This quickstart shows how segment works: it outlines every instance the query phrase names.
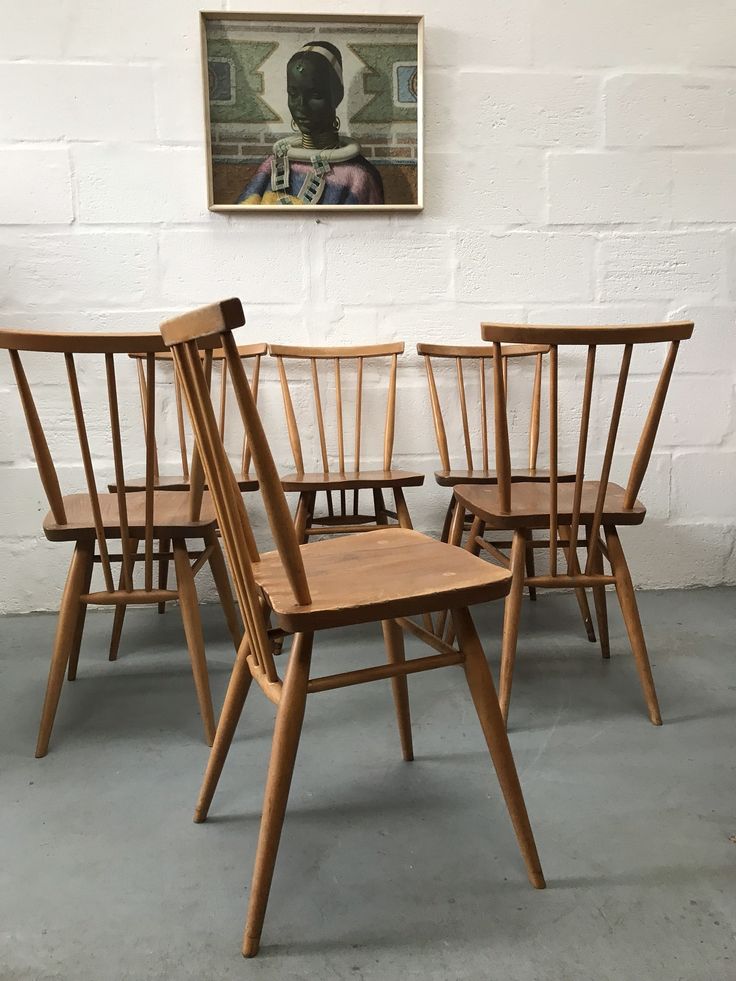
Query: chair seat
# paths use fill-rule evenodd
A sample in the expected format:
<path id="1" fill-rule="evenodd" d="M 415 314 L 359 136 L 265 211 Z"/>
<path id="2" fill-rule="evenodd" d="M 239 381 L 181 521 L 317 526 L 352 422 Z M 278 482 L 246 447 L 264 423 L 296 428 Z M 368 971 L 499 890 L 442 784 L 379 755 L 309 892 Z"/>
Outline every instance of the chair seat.
<path id="1" fill-rule="evenodd" d="M 297 472 L 284 475 L 281 480 L 284 491 L 296 491 L 303 492 L 337 490 L 348 490 L 389 487 L 420 486 L 424 483 L 424 474 L 397 470 L 363 470 L 341 473 L 325 472 L 303 473 Z"/>
<path id="2" fill-rule="evenodd" d="M 517 483 L 511 490 L 511 512 L 505 512 L 501 508 L 498 485 L 460 485 L 455 488 L 455 496 L 466 509 L 479 517 L 491 528 L 511 529 L 518 528 L 550 528 L 549 485 L 536 483 Z M 635 525 L 643 522 L 646 512 L 644 505 L 638 499 L 630 510 L 623 507 L 625 489 L 616 484 L 607 483 L 602 522 L 618 525 Z M 571 524 L 575 483 L 563 483 L 558 486 L 558 525 Z M 582 523 L 593 519 L 600 483 L 596 481 L 584 481 L 582 487 L 582 494 L 580 519 Z"/>
<path id="3" fill-rule="evenodd" d="M 180 474 L 179 475 L 161 476 L 154 478 L 154 487 L 161 490 L 178 491 L 188 491 L 191 485 L 189 479 Z M 145 476 L 126 479 L 125 484 L 126 492 L 144 490 L 146 481 Z M 238 483 L 239 488 L 242 492 L 257 491 L 259 486 L 256 478 L 239 478 Z M 117 492 L 117 485 L 113 482 L 108 485 L 108 491 L 113 494 Z"/>
<path id="4" fill-rule="evenodd" d="M 154 537 L 200 537 L 209 529 L 216 526 L 216 516 L 209 493 L 203 495 L 200 519 L 196 521 L 189 520 L 189 495 L 177 491 L 154 491 Z M 67 520 L 65 524 L 58 524 L 50 511 L 46 516 L 43 523 L 44 533 L 49 541 L 73 541 L 87 535 L 95 535 L 95 524 L 89 494 L 64 495 L 63 502 Z M 117 495 L 111 494 L 99 494 L 99 501 L 105 536 L 113 539 L 120 538 L 120 518 Z M 143 537 L 145 533 L 145 492 L 126 493 L 129 530 L 131 537 Z"/>
<path id="5" fill-rule="evenodd" d="M 438 485 L 453 487 L 460 484 L 497 484 L 497 474 L 495 470 L 475 470 L 444 470 L 436 471 L 434 475 Z M 513 482 L 538 482 L 543 483 L 549 481 L 549 471 L 538 468 L 534 470 L 526 468 L 520 468 L 511 470 L 511 478 Z M 558 477 L 559 482 L 575 481 L 575 472 L 559 472 Z"/>
<path id="6" fill-rule="evenodd" d="M 465 550 L 442 543 L 418 532 L 397 527 L 302 545 L 301 551 L 312 600 L 309 606 L 296 606 L 278 552 L 265 553 L 254 567 L 254 575 L 280 625 L 289 631 L 301 631 L 380 620 L 471 605 L 505 596 L 510 590 L 511 577 L 507 571 L 477 558 Z"/>

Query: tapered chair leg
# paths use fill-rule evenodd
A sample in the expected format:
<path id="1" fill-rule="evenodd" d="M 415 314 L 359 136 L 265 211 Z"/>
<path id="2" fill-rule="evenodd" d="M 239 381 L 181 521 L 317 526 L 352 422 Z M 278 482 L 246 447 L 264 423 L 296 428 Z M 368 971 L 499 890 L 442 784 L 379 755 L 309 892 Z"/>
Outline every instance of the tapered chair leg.
<path id="1" fill-rule="evenodd" d="M 94 543 L 90 541 L 80 541 L 75 546 L 64 590 L 56 631 L 45 696 L 40 723 L 35 756 L 40 759 L 46 755 L 69 656 L 76 639 L 76 633 L 84 605 L 79 598 L 85 591 L 89 565 L 93 555 Z"/>
<path id="2" fill-rule="evenodd" d="M 78 663 L 86 616 L 87 608 L 87 604 L 82 603 L 78 618 L 73 642 L 70 651 L 67 675 L 68 681 L 76 680 Z M 92 549 L 87 556 L 87 566 L 82 588 L 82 593 L 88 593 L 90 589 L 94 566 L 94 554 Z"/>
<path id="3" fill-rule="evenodd" d="M 414 760 L 407 676 L 403 675 L 391 679 L 403 757 L 406 762 Z M 383 620 L 382 627 L 388 662 L 393 664 L 404 662 L 405 657 L 403 631 L 395 620 Z"/>
<path id="4" fill-rule="evenodd" d="M 633 585 L 628 567 L 616 528 L 612 526 L 605 526 L 605 534 L 609 557 L 615 578 L 616 590 L 646 703 L 650 720 L 655 725 L 661 725 L 662 721 Z"/>
<path id="5" fill-rule="evenodd" d="M 518 529 L 514 534 L 510 559 L 510 570 L 512 574 L 511 590 L 506 598 L 504 612 L 499 693 L 500 706 L 504 722 L 508 720 L 508 715 L 516 652 L 524 583 L 524 576 L 527 534 L 526 530 Z"/>
<path id="6" fill-rule="evenodd" d="M 295 634 L 277 714 L 270 762 L 264 798 L 264 804 L 244 935 L 242 952 L 245 957 L 254 957 L 258 952 L 263 924 L 300 736 L 305 708 L 313 634 Z"/>
<path id="7" fill-rule="evenodd" d="M 456 499 L 453 495 L 448 506 L 446 513 L 440 538 L 441 542 L 448 542 L 451 525 L 454 512 L 457 503 Z"/>
<path id="8" fill-rule="evenodd" d="M 591 587 L 593 592 L 601 654 L 604 659 L 610 659 L 610 647 L 608 621 L 606 593 L 605 585 Z M 603 558 L 600 548 L 596 547 L 593 553 L 592 571 L 597 574 L 604 574 Z"/>
<path id="9" fill-rule="evenodd" d="M 534 577 L 536 573 L 535 566 L 535 560 L 533 542 L 533 533 L 530 529 L 529 534 L 529 539 L 527 543 L 526 549 L 525 566 L 527 579 Z M 537 599 L 536 587 L 532 586 L 528 586 L 528 592 L 530 601 L 535 602 Z"/>
<path id="10" fill-rule="evenodd" d="M 596 643 L 596 637 L 585 588 L 583 587 L 575 587 L 575 593 L 580 612 L 588 639 L 592 643 Z M 570 575 L 580 575 L 580 569 L 576 551 L 574 551 L 572 561 L 568 562 L 569 568 Z M 564 526 L 560 528 L 560 533 L 563 540 L 569 543 L 572 528 Z M 568 553 L 569 544 L 564 545 L 565 557 L 567 557 Z"/>
<path id="11" fill-rule="evenodd" d="M 386 514 L 385 502 L 382 489 L 377 487 L 372 489 L 372 493 L 374 504 L 374 511 L 376 524 L 383 525 L 388 525 L 388 518 Z"/>
<path id="12" fill-rule="evenodd" d="M 221 547 L 216 533 L 213 529 L 205 534 L 205 545 L 212 548 L 209 562 L 215 584 L 226 621 L 236 652 L 240 646 L 244 630 L 234 600 L 227 568 Z"/>
<path id="13" fill-rule="evenodd" d="M 545 882 L 515 765 L 505 728 L 491 674 L 471 616 L 467 609 L 459 609 L 452 612 L 460 647 L 465 655 L 464 668 L 468 685 L 508 809 L 530 882 L 537 889 L 545 888 Z M 524 549 L 520 558 L 524 560 Z"/>
<path id="14" fill-rule="evenodd" d="M 455 505 L 450 524 L 448 535 L 448 542 L 453 545 L 459 547 L 462 545 L 462 539 L 464 527 L 465 515 L 464 507 L 455 500 Z"/>
<path id="15" fill-rule="evenodd" d="M 305 544 L 308 540 L 307 529 L 311 526 L 314 512 L 316 497 L 316 492 L 301 492 L 300 494 L 294 519 L 297 540 L 299 544 Z"/>
<path id="16" fill-rule="evenodd" d="M 111 661 L 117 660 L 121 635 L 127 608 L 127 604 L 116 604 L 114 614 L 113 626 L 111 636 L 108 659 Z M 129 548 L 132 555 L 137 553 L 140 542 L 136 539 L 129 539 Z M 121 567 L 118 588 L 122 591 L 125 582 L 124 571 Z"/>
<path id="17" fill-rule="evenodd" d="M 202 629 L 198 598 L 185 540 L 177 538 L 173 540 L 174 558 L 181 614 L 192 666 L 194 681 L 207 745 L 212 746 L 215 732 L 214 713 L 211 696 Z"/>
<path id="18" fill-rule="evenodd" d="M 227 690 L 195 810 L 194 823 L 205 822 L 240 717 L 252 680 L 252 676 L 247 659 L 250 649 L 247 639 L 243 637 L 235 662 Z"/>
<path id="19" fill-rule="evenodd" d="M 398 522 L 401 527 L 406 529 L 413 530 L 413 525 L 403 491 L 400 487 L 396 487 L 393 492 Z"/>
<path id="20" fill-rule="evenodd" d="M 168 557 L 159 557 L 158 584 L 158 588 L 162 590 L 166 590 L 168 581 L 169 561 Z M 163 554 L 170 551 L 171 543 L 169 538 L 161 538 L 159 544 L 159 552 Z M 166 603 L 161 601 L 158 605 L 158 614 L 165 614 Z"/>

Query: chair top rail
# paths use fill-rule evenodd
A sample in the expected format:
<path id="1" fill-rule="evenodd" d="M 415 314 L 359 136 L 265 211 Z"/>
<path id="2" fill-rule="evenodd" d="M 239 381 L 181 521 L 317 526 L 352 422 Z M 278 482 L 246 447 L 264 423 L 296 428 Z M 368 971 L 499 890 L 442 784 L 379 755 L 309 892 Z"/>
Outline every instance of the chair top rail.
<path id="1" fill-rule="evenodd" d="M 268 354 L 268 347 L 267 343 L 252 343 L 254 344 L 240 345 L 237 347 L 238 353 L 241 358 L 248 358 L 262 356 Z M 155 353 L 156 360 L 171 362 L 173 361 L 173 356 L 169 350 L 162 350 Z M 214 361 L 221 361 L 225 360 L 225 352 L 221 346 L 212 349 L 212 357 Z M 145 359 L 146 354 L 145 351 L 136 352 L 130 353 L 130 357 L 136 359 Z M 209 345 L 204 345 L 203 349 L 209 347 Z"/>
<path id="2" fill-rule="evenodd" d="M 417 354 L 424 356 L 452 359 L 457 358 L 493 358 L 493 348 L 486 345 L 449 345 L 429 343 L 417 343 Z M 529 356 L 539 354 L 545 354 L 549 352 L 549 345 L 543 344 L 511 344 L 502 348 L 502 358 Z"/>
<path id="3" fill-rule="evenodd" d="M 540 343 L 551 345 L 568 344 L 593 345 L 614 345 L 686 340 L 690 338 L 694 328 L 693 321 L 678 321 L 680 322 L 592 326 L 540 325 L 489 323 L 481 323 L 481 335 L 485 341 L 527 344 Z"/>
<path id="4" fill-rule="evenodd" d="M 380 357 L 402 354 L 405 348 L 404 341 L 375 345 L 345 346 L 330 347 L 326 346 L 313 346 L 269 345 L 268 349 L 271 356 L 284 358 L 305 359 L 346 359 Z"/>
<path id="5" fill-rule="evenodd" d="M 128 354 L 134 350 L 140 351 L 142 355 L 152 352 L 163 352 L 166 348 L 159 333 L 125 332 L 93 332 L 17 330 L 0 328 L 0 349 L 28 352 L 79 354 Z"/>

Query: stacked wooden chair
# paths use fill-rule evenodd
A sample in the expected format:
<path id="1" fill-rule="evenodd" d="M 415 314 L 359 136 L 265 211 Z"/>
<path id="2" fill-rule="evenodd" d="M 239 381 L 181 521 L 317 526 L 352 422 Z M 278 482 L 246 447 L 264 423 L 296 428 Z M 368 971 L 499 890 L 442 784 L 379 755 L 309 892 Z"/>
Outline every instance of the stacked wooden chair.
<path id="1" fill-rule="evenodd" d="M 302 347 L 270 345 L 269 352 L 277 362 L 295 471 L 282 477 L 282 488 L 289 493 L 299 493 L 295 521 L 299 542 L 306 542 L 311 536 L 368 531 L 395 521 L 402 527 L 411 529 L 412 525 L 403 488 L 423 485 L 424 474 L 393 469 L 392 462 L 395 426 L 398 358 L 404 351 L 403 342 L 371 346 L 341 347 Z M 385 412 L 381 469 L 362 469 L 365 448 L 363 403 L 364 397 L 364 369 L 378 373 L 388 359 L 390 368 L 385 390 Z M 290 362 L 309 380 L 318 433 L 321 470 L 305 472 L 304 453 L 286 363 Z M 325 410 L 328 371 L 331 375 L 334 400 L 335 443 L 331 444 Z M 353 367 L 354 382 L 352 446 L 349 441 L 350 425 L 345 403 L 349 388 L 353 388 L 349 373 Z M 360 491 L 372 493 L 373 513 L 360 513 Z M 327 514 L 315 514 L 319 494 L 325 494 Z M 395 511 L 387 508 L 384 493 L 390 491 L 394 499 Z M 376 377 L 371 384 L 371 394 L 377 394 L 382 388 Z M 334 493 L 339 501 L 339 511 L 335 507 Z"/>
<path id="2" fill-rule="evenodd" d="M 154 604 L 179 600 L 206 741 L 211 745 L 215 727 L 195 578 L 206 563 L 210 565 L 235 648 L 240 644 L 242 632 L 216 530 L 216 517 L 208 496 L 203 494 L 202 470 L 196 453 L 193 459 L 189 493 L 157 489 L 155 472 L 155 374 L 158 354 L 166 350 L 159 334 L 51 333 L 0 330 L 0 348 L 9 351 L 38 469 L 50 509 L 42 525 L 48 541 L 73 543 L 74 548 L 61 605 L 35 755 L 45 757 L 65 675 L 75 680 L 87 606 L 92 605 L 113 606 L 118 610 L 132 604 Z M 58 410 L 53 420 L 57 430 L 62 419 L 73 418 L 77 447 L 74 462 L 67 458 L 62 473 L 83 474 L 84 492 L 64 494 L 29 378 L 28 362 L 41 360 L 41 385 L 48 394 L 48 378 L 58 366 L 67 381 L 70 415 Z M 142 351 L 145 364 L 145 438 L 140 441 L 140 427 L 122 412 L 120 399 L 135 384 L 129 354 Z M 141 488 L 129 492 L 122 444 L 134 439 L 145 462 L 145 474 Z M 174 558 L 177 586 L 154 585 L 154 564 Z M 107 422 L 101 409 L 95 367 L 106 382 Z M 57 435 L 67 454 L 74 453 L 74 436 L 64 432 Z M 103 583 L 92 589 L 94 566 L 101 567 Z M 115 492 L 99 491 L 113 478 Z M 94 411 L 86 415 L 85 394 Z M 142 565 L 142 577 L 136 577 L 137 568 Z M 197 544 L 190 553 L 187 542 Z M 113 570 L 120 566 L 118 582 Z M 84 383 L 90 381 L 91 395 Z"/>
<path id="3" fill-rule="evenodd" d="M 489 345 L 452 345 L 421 343 L 417 345 L 417 353 L 424 358 L 435 433 L 441 469 L 434 473 L 437 485 L 451 489 L 459 485 L 496 485 L 499 474 L 493 464 L 493 445 L 490 433 L 493 417 L 492 401 L 494 397 L 493 368 L 494 349 Z M 527 467 L 512 467 L 510 474 L 511 482 L 547 484 L 550 478 L 549 470 L 538 465 L 544 362 L 550 347 L 542 344 L 507 344 L 500 347 L 500 361 L 506 405 L 508 412 L 509 363 L 524 364 L 533 361 L 534 371 L 527 425 Z M 471 526 L 471 517 L 458 502 L 458 496 L 451 494 L 440 539 L 459 546 Z M 577 587 L 575 594 L 588 639 L 595 643 L 596 637 L 585 588 Z M 454 365 L 455 386 L 456 396 L 442 398 L 435 368 L 445 369 Z M 494 542 L 486 539 L 482 547 L 505 563 L 512 542 L 496 538 Z M 458 454 L 449 419 L 450 410 L 458 410 L 462 429 L 462 452 Z M 535 574 L 535 544 L 531 531 L 526 542 L 525 560 L 527 575 L 532 579 Z M 451 621 L 446 614 L 441 614 L 433 629 L 451 643 L 453 634 Z M 560 482 L 574 482 L 575 474 L 571 471 L 559 471 L 556 478 Z M 469 547 L 477 555 L 481 549 L 477 535 L 470 539 Z M 530 600 L 536 600 L 536 588 L 530 585 L 528 589 Z M 459 454 L 465 466 L 453 466 Z M 470 385 L 477 378 L 477 386 Z"/>
<path id="4" fill-rule="evenodd" d="M 474 515 L 468 548 L 486 548 L 484 533 L 487 528 L 513 535 L 510 559 L 493 551 L 493 556 L 512 571 L 513 583 L 505 604 L 500 685 L 500 702 L 505 719 L 508 713 L 519 626 L 522 593 L 525 586 L 551 588 L 592 587 L 604 658 L 609 656 L 606 586 L 615 585 L 651 722 L 660 726 L 662 722 L 632 581 L 618 533 L 618 526 L 642 524 L 646 510 L 637 497 L 647 470 L 680 342 L 692 336 L 693 322 L 663 324 L 580 327 L 482 324 L 482 337 L 493 345 L 496 485 L 462 484 L 454 487 L 459 506 Z M 514 482 L 512 476 L 506 401 L 501 355 L 503 343 L 549 345 L 549 479 L 546 483 Z M 624 487 L 610 481 L 617 439 L 634 348 L 666 344 L 666 354 Z M 586 351 L 574 482 L 559 480 L 559 404 L 558 374 L 559 348 L 571 346 Z M 596 479 L 588 479 L 592 466 L 588 454 L 591 409 L 606 407 L 606 388 L 599 383 L 597 403 L 593 402 L 597 348 L 603 347 L 610 365 L 614 348 L 622 350 L 605 439 L 605 449 Z M 525 557 L 533 530 L 546 530 L 549 571 L 543 575 L 525 573 Z M 578 548 L 585 550 L 584 568 L 578 566 Z M 557 558 L 561 547 L 565 549 L 562 572 Z M 604 572 L 604 559 L 611 569 Z"/>
<path id="5" fill-rule="evenodd" d="M 230 300 L 163 323 L 161 332 L 172 352 L 191 418 L 247 631 L 234 668 L 194 819 L 205 820 L 252 678 L 278 709 L 243 947 L 245 956 L 254 956 L 258 950 L 293 769 L 308 695 L 380 679 L 391 679 L 404 758 L 413 756 L 406 675 L 458 663 L 462 665 L 533 886 L 543 888 L 543 877 L 491 676 L 468 606 L 508 594 L 510 574 L 460 549 L 454 548 L 406 528 L 378 529 L 369 534 L 332 537 L 302 545 L 291 521 L 285 495 L 231 331 L 245 322 L 240 301 Z M 245 505 L 221 439 L 197 344 L 214 338 L 221 342 L 252 451 L 253 462 L 277 550 L 262 555 L 256 546 Z M 388 663 L 319 677 L 310 674 L 314 633 L 325 628 L 381 621 Z M 459 647 L 409 661 L 405 658 L 400 618 L 450 608 L 456 629 Z M 282 681 L 273 655 L 273 635 L 292 635 L 288 664 Z"/>

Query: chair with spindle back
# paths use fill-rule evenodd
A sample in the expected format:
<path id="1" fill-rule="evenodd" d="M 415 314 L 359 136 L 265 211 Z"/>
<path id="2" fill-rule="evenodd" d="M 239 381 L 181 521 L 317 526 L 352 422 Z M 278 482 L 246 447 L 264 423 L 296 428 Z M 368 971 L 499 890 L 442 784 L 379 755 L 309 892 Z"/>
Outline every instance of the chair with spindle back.
<path id="1" fill-rule="evenodd" d="M 191 487 L 190 472 L 190 449 L 188 445 L 180 388 L 177 377 L 173 372 L 177 427 L 178 452 L 181 468 L 177 474 L 161 475 L 159 471 L 159 443 L 156 432 L 152 432 L 153 450 L 154 487 L 174 491 L 189 491 Z M 206 363 L 208 382 L 211 383 L 214 366 L 219 366 L 219 392 L 218 427 L 223 440 L 230 436 L 230 427 L 226 426 L 229 383 L 226 364 L 222 351 L 214 350 Z M 268 352 L 266 343 L 238 346 L 239 357 L 246 363 L 251 363 L 251 385 L 257 401 L 262 356 Z M 244 433 L 239 447 L 240 467 L 238 481 L 241 492 L 251 492 L 258 489 L 257 481 L 250 472 L 250 451 L 247 440 Z M 131 355 L 136 362 L 144 435 L 146 433 L 147 378 L 144 370 L 145 354 L 137 352 Z M 125 604 L 117 604 L 115 611 L 108 660 L 116 660 L 126 611 Z M 168 581 L 170 542 L 165 539 L 159 543 L 158 587 L 166 590 Z M 126 490 L 131 491 L 145 488 L 145 476 L 126 477 Z M 157 364 L 162 362 L 172 365 L 171 352 L 163 351 L 155 354 Z M 113 480 L 107 489 L 112 493 L 116 493 L 117 488 Z M 165 601 L 158 604 L 159 614 L 165 613 Z M 160 387 L 160 380 L 155 384 Z"/>
<path id="2" fill-rule="evenodd" d="M 411 529 L 412 524 L 402 488 L 423 485 L 424 474 L 392 469 L 395 424 L 398 357 L 404 350 L 403 341 L 381 345 L 354 347 L 304 347 L 269 345 L 269 352 L 277 361 L 290 443 L 296 471 L 281 478 L 284 491 L 300 494 L 294 520 L 300 542 L 307 541 L 310 536 L 369 531 L 389 524 L 389 518 L 396 519 L 399 526 Z M 364 364 L 378 367 L 390 358 L 390 371 L 386 393 L 386 408 L 383 438 L 382 469 L 362 469 Z M 304 456 L 285 361 L 298 361 L 308 365 L 319 438 L 322 471 L 305 473 Z M 319 367 L 326 363 L 330 364 L 334 387 L 337 453 L 332 455 L 335 469 L 331 469 Z M 346 444 L 343 396 L 347 389 L 346 376 L 348 362 L 355 362 L 355 398 L 352 452 Z M 361 490 L 373 492 L 373 514 L 360 514 L 359 497 Z M 318 516 L 314 514 L 317 495 L 323 492 L 326 496 L 327 515 Z M 384 490 L 392 492 L 396 511 L 388 510 L 384 498 Z M 335 514 L 332 492 L 339 494 L 340 510 Z M 352 512 L 345 496 L 352 490 Z M 379 386 L 373 383 L 370 394 L 375 395 Z"/>
<path id="3" fill-rule="evenodd" d="M 492 411 L 493 376 L 488 366 L 493 360 L 493 348 L 488 345 L 454 345 L 419 343 L 416 352 L 424 358 L 434 427 L 441 467 L 435 474 L 437 485 L 452 488 L 460 484 L 492 485 L 497 483 L 497 474 L 492 464 L 492 448 L 489 444 L 489 421 Z M 511 469 L 511 481 L 546 483 L 549 479 L 549 470 L 537 467 L 539 441 L 544 359 L 550 350 L 548 346 L 537 343 L 501 346 L 502 374 L 507 397 L 509 361 L 520 363 L 533 359 L 535 365 L 528 419 L 528 466 Z M 444 399 L 447 409 L 458 407 L 463 431 L 462 448 L 466 468 L 455 468 L 448 438 L 447 412 L 444 412 L 433 361 L 439 369 L 453 362 L 457 396 Z M 453 493 L 449 502 L 440 539 L 460 546 L 465 531 L 470 529 L 473 519 L 457 505 L 458 499 Z M 596 636 L 585 590 L 579 587 L 575 592 L 584 626 L 589 640 L 595 642 Z M 535 573 L 533 536 L 530 532 L 525 555 L 527 575 L 532 578 Z M 448 642 L 452 642 L 452 627 L 445 613 L 438 618 L 436 629 Z M 510 542 L 486 542 L 500 561 L 506 561 Z M 558 473 L 558 481 L 574 481 L 576 475 L 570 471 Z M 480 441 L 473 447 L 473 431 L 477 427 Z M 536 589 L 531 585 L 528 590 L 531 601 L 536 599 Z M 469 390 L 468 381 L 477 378 L 477 389 Z M 471 549 L 477 554 L 481 547 L 471 539 Z"/>
<path id="4" fill-rule="evenodd" d="M 160 334 L 64 333 L 0 330 L 0 348 L 9 351 L 36 462 L 50 509 L 42 525 L 48 541 L 75 543 L 58 621 L 35 756 L 45 757 L 67 666 L 69 680 L 75 680 L 87 605 L 149 604 L 179 600 L 206 740 L 210 745 L 214 735 L 214 720 L 195 579 L 196 574 L 209 561 L 236 649 L 243 636 L 216 530 L 216 518 L 208 495 L 204 497 L 202 469 L 197 456 L 193 457 L 191 489 L 188 494 L 157 489 L 154 474 L 154 442 L 144 438 L 145 474 L 143 489 L 128 492 L 123 453 L 124 436 L 139 436 L 140 430 L 121 410 L 120 396 L 134 388 L 133 373 L 122 385 L 118 377 L 133 364 L 127 357 L 133 351 L 145 352 L 147 391 L 145 406 L 145 429 L 155 431 L 155 381 L 156 353 L 165 350 Z M 67 382 L 78 447 L 68 465 L 78 474 L 80 461 L 87 492 L 64 494 L 26 370 L 37 353 L 45 375 L 53 370 L 54 360 L 63 361 Z M 176 589 L 154 588 L 154 562 L 164 557 L 153 543 L 163 540 L 171 543 L 177 578 Z M 106 382 L 107 422 L 95 389 L 94 412 L 85 412 L 83 390 L 90 399 L 87 383 L 96 382 L 95 365 Z M 91 590 L 94 565 L 100 564 L 104 581 L 100 589 Z M 54 437 L 61 443 L 66 434 L 57 430 L 65 413 L 56 412 Z M 112 474 L 117 488 L 116 493 L 100 493 Z M 136 564 L 143 562 L 142 584 L 135 585 Z M 186 540 L 201 542 L 200 550 L 191 555 Z M 113 565 L 121 565 L 120 584 L 114 582 Z M 120 553 L 111 551 L 112 541 L 120 543 Z M 100 441 L 104 447 L 106 467 L 101 462 Z M 82 384 L 76 368 L 83 361 Z M 98 437 L 96 445 L 90 443 L 90 434 Z M 143 555 L 138 555 L 138 544 L 143 543 Z"/>
<path id="5" fill-rule="evenodd" d="M 299 545 L 279 476 L 231 332 L 245 321 L 239 300 L 231 300 L 178 317 L 162 325 L 162 334 L 171 347 L 186 399 L 247 631 L 232 674 L 195 815 L 196 822 L 205 820 L 252 678 L 278 708 L 243 946 L 245 957 L 257 954 L 308 694 L 381 679 L 392 679 L 404 759 L 413 759 L 406 675 L 461 662 L 502 788 L 532 884 L 542 889 L 544 882 L 491 675 L 467 606 L 507 594 L 510 574 L 461 550 L 405 528 L 376 530 L 372 534 L 331 538 Z M 198 340 L 219 335 L 233 378 L 235 393 L 252 448 L 253 462 L 277 551 L 259 555 L 246 510 L 217 428 L 217 421 L 197 347 Z M 313 636 L 319 629 L 382 621 L 388 663 L 310 679 Z M 450 607 L 459 637 L 458 650 L 435 642 L 439 653 L 406 661 L 401 626 L 404 617 Z M 283 683 L 274 662 L 270 614 L 283 634 L 294 634 Z"/>
<path id="6" fill-rule="evenodd" d="M 482 324 L 482 337 L 493 344 L 496 396 L 494 400 L 494 428 L 498 482 L 496 486 L 459 485 L 454 489 L 459 503 L 474 515 L 471 540 L 480 545 L 486 527 L 513 533 L 510 567 L 514 581 L 505 606 L 500 685 L 501 708 L 507 718 L 518 634 L 522 592 L 525 584 L 546 588 L 593 587 L 603 657 L 609 657 L 605 587 L 614 584 L 652 724 L 661 725 L 661 718 L 633 585 L 616 527 L 642 524 L 646 511 L 637 497 L 647 470 L 680 342 L 692 336 L 693 322 L 661 324 L 582 327 Z M 507 415 L 500 355 L 502 342 L 549 344 L 549 442 L 550 476 L 546 484 L 512 483 Z M 667 344 L 667 352 L 635 450 L 625 488 L 610 480 L 628 377 L 635 346 Z M 574 482 L 565 484 L 558 480 L 559 434 L 558 348 L 570 346 L 587 349 Z M 622 347 L 618 378 L 607 427 L 601 466 L 597 481 L 587 479 L 589 437 L 597 348 Z M 524 558 L 531 529 L 548 530 L 549 574 L 525 578 Z M 566 570 L 558 573 L 558 551 L 561 543 L 565 547 Z M 579 572 L 577 548 L 585 549 L 586 559 L 583 571 Z M 602 410 L 606 403 L 605 392 L 600 393 L 596 405 Z M 610 566 L 610 574 L 604 574 L 604 557 Z"/>

